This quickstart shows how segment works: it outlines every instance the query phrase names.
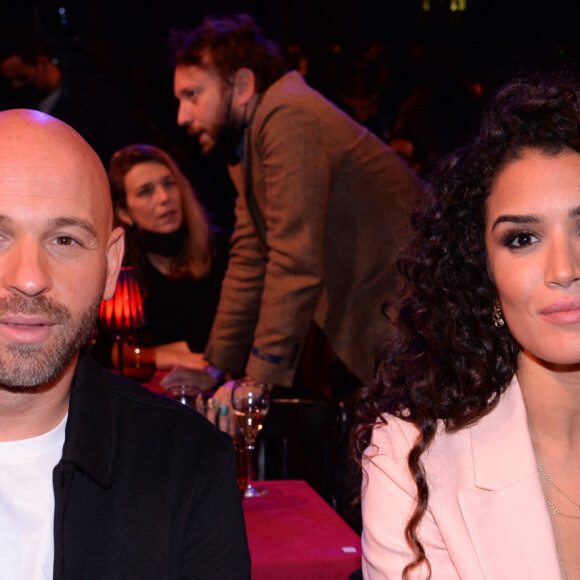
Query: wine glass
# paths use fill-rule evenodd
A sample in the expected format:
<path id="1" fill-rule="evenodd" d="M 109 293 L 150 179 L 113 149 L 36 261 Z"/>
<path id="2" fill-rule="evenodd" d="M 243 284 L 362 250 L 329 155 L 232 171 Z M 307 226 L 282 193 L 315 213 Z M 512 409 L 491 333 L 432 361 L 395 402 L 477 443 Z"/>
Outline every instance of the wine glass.
<path id="1" fill-rule="evenodd" d="M 271 389 L 271 383 L 256 381 L 249 379 L 243 379 L 234 383 L 232 390 L 232 407 L 239 423 L 244 440 L 245 446 L 247 483 L 243 497 L 256 497 L 266 494 L 268 490 L 261 488 L 255 488 L 252 484 L 251 476 L 252 464 L 252 454 L 256 437 L 261 428 L 265 416 L 269 408 Z"/>
<path id="2" fill-rule="evenodd" d="M 191 385 L 184 385 L 173 385 L 165 388 L 165 396 L 198 410 L 200 405 L 201 391 L 198 387 Z"/>

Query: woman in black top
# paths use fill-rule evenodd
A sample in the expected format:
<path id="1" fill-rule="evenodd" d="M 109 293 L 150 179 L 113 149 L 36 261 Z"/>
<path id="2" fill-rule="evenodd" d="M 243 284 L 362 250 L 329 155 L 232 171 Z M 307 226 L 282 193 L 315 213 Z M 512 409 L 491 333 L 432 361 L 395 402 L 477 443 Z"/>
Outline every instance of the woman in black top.
<path id="1" fill-rule="evenodd" d="M 150 145 L 136 144 L 124 148 L 114 154 L 110 162 L 109 171 L 112 198 L 116 219 L 126 230 L 126 249 L 125 264 L 137 267 L 142 291 L 147 328 L 153 340 L 157 368 L 170 368 L 176 365 L 192 368 L 202 368 L 202 355 L 216 311 L 222 279 L 227 265 L 229 238 L 224 232 L 210 226 L 203 207 L 195 195 L 191 185 L 182 173 L 173 158 L 160 149 Z"/>

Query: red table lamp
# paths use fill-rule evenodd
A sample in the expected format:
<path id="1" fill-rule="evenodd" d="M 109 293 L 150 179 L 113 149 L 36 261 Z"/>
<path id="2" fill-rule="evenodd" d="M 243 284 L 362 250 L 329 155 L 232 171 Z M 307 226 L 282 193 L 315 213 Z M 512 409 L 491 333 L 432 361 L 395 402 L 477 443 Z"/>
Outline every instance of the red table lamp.
<path id="1" fill-rule="evenodd" d="M 122 267 L 118 279 L 114 296 L 108 300 L 102 300 L 99 315 L 101 326 L 113 333 L 117 344 L 118 354 L 118 369 L 120 374 L 124 374 L 123 357 L 123 346 L 129 332 L 146 326 L 143 311 L 143 301 L 138 282 L 136 267 Z"/>

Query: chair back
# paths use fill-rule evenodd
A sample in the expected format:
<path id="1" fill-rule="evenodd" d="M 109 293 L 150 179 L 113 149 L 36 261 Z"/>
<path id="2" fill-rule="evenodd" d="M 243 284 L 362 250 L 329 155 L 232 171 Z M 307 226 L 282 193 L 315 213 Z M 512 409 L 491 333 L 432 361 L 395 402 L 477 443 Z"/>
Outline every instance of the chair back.
<path id="1" fill-rule="evenodd" d="M 301 479 L 306 481 L 332 505 L 334 502 L 336 479 L 335 471 L 346 434 L 346 415 L 343 401 L 328 399 L 320 400 L 278 399 L 272 401 L 261 432 L 256 444 L 256 479 Z"/>

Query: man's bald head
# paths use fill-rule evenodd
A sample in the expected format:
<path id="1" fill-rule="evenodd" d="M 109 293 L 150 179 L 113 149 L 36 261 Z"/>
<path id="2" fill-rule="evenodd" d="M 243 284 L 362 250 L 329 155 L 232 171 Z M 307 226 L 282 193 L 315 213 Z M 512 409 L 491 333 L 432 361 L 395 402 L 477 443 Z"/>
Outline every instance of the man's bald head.
<path id="1" fill-rule="evenodd" d="M 96 153 L 80 135 L 68 125 L 42 112 L 22 109 L 0 111 L 0 186 L 2 190 L 11 181 L 17 189 L 19 182 L 33 180 L 39 183 L 37 194 L 43 196 L 43 188 L 39 185 L 44 181 L 54 195 L 54 189 L 50 185 L 58 176 L 62 195 L 78 197 L 76 201 L 90 203 L 97 224 L 109 233 L 112 227 L 112 209 L 108 181 L 105 169 Z"/>
<path id="2" fill-rule="evenodd" d="M 124 250 L 123 229 L 112 230 L 112 207 L 106 173 L 98 157 L 78 133 L 65 124 L 43 113 L 25 110 L 12 110 L 0 113 L 0 386 L 7 388 L 43 387 L 56 382 L 68 388 L 80 349 L 90 335 L 101 300 L 113 296 Z"/>

